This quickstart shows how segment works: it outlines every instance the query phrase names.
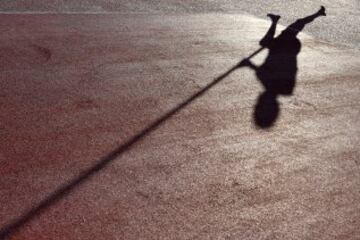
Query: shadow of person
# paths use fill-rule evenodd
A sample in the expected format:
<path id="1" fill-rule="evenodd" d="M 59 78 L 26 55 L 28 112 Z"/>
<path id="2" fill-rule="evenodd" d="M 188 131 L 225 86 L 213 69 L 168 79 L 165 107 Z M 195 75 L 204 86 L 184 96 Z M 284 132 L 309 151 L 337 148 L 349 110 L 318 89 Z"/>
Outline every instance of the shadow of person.
<path id="1" fill-rule="evenodd" d="M 258 98 L 254 111 L 254 123 L 261 128 L 269 128 L 274 124 L 279 114 L 279 104 L 276 98 L 280 95 L 292 95 L 296 84 L 297 64 L 297 56 L 301 49 L 301 43 L 297 36 L 298 33 L 303 30 L 306 24 L 310 23 L 319 16 L 326 16 L 325 9 L 322 5 L 319 11 L 309 16 L 297 20 L 280 33 L 280 35 L 274 38 L 277 23 L 281 16 L 270 14 L 266 15 L 273 21 L 268 31 L 259 43 L 264 48 L 268 48 L 269 52 L 267 58 L 261 66 L 257 66 L 252 63 L 249 57 L 240 62 L 239 67 L 246 66 L 254 70 L 258 79 L 262 84 L 265 90 Z"/>

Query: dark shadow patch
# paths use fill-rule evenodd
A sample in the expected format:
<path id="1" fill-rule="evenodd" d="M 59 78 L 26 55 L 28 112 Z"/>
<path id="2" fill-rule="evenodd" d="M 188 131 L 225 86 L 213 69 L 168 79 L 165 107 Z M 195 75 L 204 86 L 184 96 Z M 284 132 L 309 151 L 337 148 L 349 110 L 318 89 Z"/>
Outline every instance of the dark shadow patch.
<path id="1" fill-rule="evenodd" d="M 241 62 L 238 66 L 246 66 L 254 70 L 258 79 L 264 88 L 264 92 L 259 95 L 254 111 L 254 121 L 255 125 L 261 128 L 268 128 L 274 125 L 279 115 L 280 109 L 277 99 L 278 95 L 289 96 L 293 94 L 296 83 L 296 77 L 298 69 L 297 64 L 297 56 L 301 50 L 301 43 L 297 36 L 298 33 L 303 30 L 306 25 L 310 23 L 318 17 L 322 16 L 326 16 L 324 7 L 322 6 L 317 12 L 304 18 L 298 19 L 281 32 L 279 36 L 274 37 L 278 20 L 280 19 L 280 15 L 268 14 L 268 17 L 273 21 L 266 35 L 261 40 L 259 44 L 262 46 L 262 49 L 267 48 L 269 49 L 269 53 L 263 64 L 259 66 L 254 65 L 250 60 L 253 55 Z"/>
<path id="2" fill-rule="evenodd" d="M 32 45 L 32 46 L 40 56 L 41 56 L 47 61 L 49 61 L 52 56 L 52 53 L 50 49 L 40 46 L 36 45 Z"/>

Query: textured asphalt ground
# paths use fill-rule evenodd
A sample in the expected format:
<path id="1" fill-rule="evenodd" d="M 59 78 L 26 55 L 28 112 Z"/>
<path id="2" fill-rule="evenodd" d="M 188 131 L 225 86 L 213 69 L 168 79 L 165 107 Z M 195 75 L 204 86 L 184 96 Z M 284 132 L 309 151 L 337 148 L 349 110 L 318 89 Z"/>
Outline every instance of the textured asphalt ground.
<path id="1" fill-rule="evenodd" d="M 267 13 L 274 13 L 282 16 L 280 23 L 287 25 L 291 23 L 296 19 L 305 16 L 319 8 L 320 4 L 326 6 L 328 15 L 327 19 L 322 19 L 316 24 L 310 25 L 305 30 L 318 38 L 341 45 L 346 45 L 360 49 L 360 31 L 358 26 L 360 25 L 360 2 L 356 0 L 294 0 L 290 1 L 284 0 L 265 1 L 243 0 L 212 1 L 208 0 L 187 1 L 173 0 L 138 0 L 134 1 L 118 0 L 45 0 L 38 1 L 18 0 L 6 1 L 0 1 L 0 11 L 7 12 L 26 12 L 30 13 L 39 12 L 48 12 L 67 13 L 72 12 L 76 13 L 93 12 L 143 13 L 164 14 L 188 14 L 211 13 L 236 13 L 234 14 L 248 13 L 256 16 L 265 19 Z"/>
<path id="2" fill-rule="evenodd" d="M 109 2 L 91 1 L 44 1 L 37 3 L 25 1 L 2 1 L 0 7 L 3 12 L 0 16 L 0 71 L 0 138 L 0 239 L 338 239 L 360 239 L 360 209 L 360 122 L 360 96 L 359 17 L 358 1 L 275 1 L 271 3 L 197 1 L 196 5 L 164 1 Z M 317 10 L 320 5 L 326 5 L 328 16 L 317 19 L 298 36 L 303 46 L 298 58 L 297 84 L 293 96 L 279 98 L 281 113 L 274 127 L 265 130 L 256 128 L 252 118 L 255 102 L 263 87 L 249 68 L 238 69 L 221 78 L 217 78 L 259 48 L 259 41 L 268 29 L 270 21 L 264 17 L 269 11 L 282 15 L 278 32 L 286 25 Z M 252 59 L 257 65 L 263 62 L 267 53 L 266 49 Z"/>

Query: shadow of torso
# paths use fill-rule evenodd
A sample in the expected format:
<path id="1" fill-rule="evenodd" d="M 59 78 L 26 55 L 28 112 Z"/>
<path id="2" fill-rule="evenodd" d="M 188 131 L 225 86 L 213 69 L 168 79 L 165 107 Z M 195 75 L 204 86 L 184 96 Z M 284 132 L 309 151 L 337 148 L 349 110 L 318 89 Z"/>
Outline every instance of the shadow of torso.
<path id="1" fill-rule="evenodd" d="M 300 41 L 296 36 L 296 32 L 287 29 L 282 32 L 278 37 L 273 39 L 268 45 L 269 53 L 264 63 L 260 66 L 256 72 L 258 78 L 264 87 L 266 92 L 271 93 L 275 95 L 291 95 L 293 92 L 295 87 L 297 70 L 297 56 L 301 49 L 301 45 Z"/>

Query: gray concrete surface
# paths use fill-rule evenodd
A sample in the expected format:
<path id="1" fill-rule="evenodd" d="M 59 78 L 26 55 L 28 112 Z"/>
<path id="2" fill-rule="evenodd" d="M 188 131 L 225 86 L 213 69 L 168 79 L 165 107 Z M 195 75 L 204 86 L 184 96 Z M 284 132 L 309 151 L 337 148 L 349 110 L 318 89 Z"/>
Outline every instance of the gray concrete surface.
<path id="1" fill-rule="evenodd" d="M 305 31 L 309 32 L 318 38 L 341 45 L 353 47 L 359 50 L 360 34 L 359 28 L 360 22 L 360 2 L 357 0 L 295 0 L 291 1 L 283 0 L 264 1 L 242 0 L 213 1 L 207 0 L 188 1 L 172 0 L 138 0 L 134 1 L 120 0 L 54 0 L 30 1 L 24 0 L 0 1 L 0 11 L 7 12 L 26 12 L 31 13 L 35 12 L 80 13 L 89 12 L 93 13 L 100 12 L 139 13 L 168 14 L 188 14 L 211 13 L 233 13 L 238 14 L 247 13 L 265 19 L 267 13 L 272 13 L 282 15 L 281 23 L 287 25 L 291 23 L 296 19 L 307 15 L 322 5 L 326 6 L 328 14 L 327 19 L 322 19 L 316 24 L 308 26 Z"/>
<path id="2" fill-rule="evenodd" d="M 345 13 L 357 2 L 342 1 L 344 8 L 329 8 L 328 16 L 314 21 L 299 36 L 303 46 L 298 58 L 297 85 L 293 96 L 280 98 L 281 114 L 274 127 L 266 130 L 255 128 L 252 117 L 255 102 L 263 87 L 248 67 L 236 70 L 195 98 L 212 81 L 259 48 L 259 41 L 269 27 L 269 21 L 245 12 L 235 12 L 247 2 L 222 4 L 211 2 L 192 8 L 184 4 L 173 11 L 170 3 L 147 4 L 140 8 L 145 2 L 126 5 L 124 12 L 112 14 L 1 14 L 0 64 L 0 120 L 1 153 L 0 157 L 0 236 L 5 239 L 286 239 L 359 239 L 360 211 L 359 127 L 360 59 L 357 48 L 358 27 L 354 25 L 358 19 L 354 18 L 346 29 L 334 27 L 329 31 L 327 19 L 340 23 L 331 11 L 348 18 Z M 120 10 L 115 5 L 99 3 L 92 6 L 70 2 L 26 6 L 23 2 L 4 2 L 1 8 L 8 11 L 79 11 Z M 279 5 L 275 1 L 271 7 L 263 6 L 264 13 L 278 9 L 285 24 L 298 14 L 304 17 L 319 7 L 296 3 L 298 11 L 290 4 Z M 268 51 L 264 50 L 252 60 L 259 65 L 264 60 Z M 261 12 L 261 8 L 246 9 Z"/>

